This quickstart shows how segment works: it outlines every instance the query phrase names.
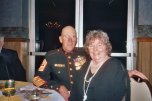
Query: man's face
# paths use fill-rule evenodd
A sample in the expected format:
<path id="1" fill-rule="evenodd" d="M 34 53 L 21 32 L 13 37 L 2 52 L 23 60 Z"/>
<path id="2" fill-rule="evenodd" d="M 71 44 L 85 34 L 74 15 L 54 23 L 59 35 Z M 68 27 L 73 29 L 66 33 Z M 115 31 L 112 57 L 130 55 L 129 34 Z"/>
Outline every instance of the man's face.
<path id="1" fill-rule="evenodd" d="M 61 33 L 61 36 L 59 38 L 61 45 L 62 43 L 62 48 L 63 48 L 65 52 L 71 52 L 74 48 L 76 44 L 77 41 L 76 32 L 74 28 L 70 26 L 68 26 L 64 28 L 63 29 Z"/>
<path id="2" fill-rule="evenodd" d="M 4 44 L 4 38 L 2 37 L 0 37 L 0 48 L 2 48 Z"/>

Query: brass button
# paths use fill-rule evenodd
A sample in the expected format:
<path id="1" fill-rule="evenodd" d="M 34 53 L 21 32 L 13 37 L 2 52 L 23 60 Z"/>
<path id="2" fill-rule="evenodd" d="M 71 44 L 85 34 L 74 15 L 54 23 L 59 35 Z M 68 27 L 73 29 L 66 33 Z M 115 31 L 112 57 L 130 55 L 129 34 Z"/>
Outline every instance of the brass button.
<path id="1" fill-rule="evenodd" d="M 69 62 L 70 65 L 73 63 Z"/>
<path id="2" fill-rule="evenodd" d="M 74 84 L 74 82 L 72 81 L 69 83 Z"/>
<path id="3" fill-rule="evenodd" d="M 59 90 L 59 88 L 56 88 L 56 90 Z"/>
<path id="4" fill-rule="evenodd" d="M 72 56 L 68 56 L 68 59 L 72 58 L 70 57 Z"/>

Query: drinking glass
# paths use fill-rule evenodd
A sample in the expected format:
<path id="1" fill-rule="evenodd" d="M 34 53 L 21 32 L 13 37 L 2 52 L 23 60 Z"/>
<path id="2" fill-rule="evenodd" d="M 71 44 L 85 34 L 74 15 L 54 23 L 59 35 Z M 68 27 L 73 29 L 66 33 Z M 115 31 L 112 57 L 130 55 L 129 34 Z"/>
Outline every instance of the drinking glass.
<path id="1" fill-rule="evenodd" d="M 15 81 L 11 79 L 10 80 L 6 80 L 4 90 L 3 88 L 2 94 L 7 97 L 8 97 L 8 101 L 11 101 L 11 96 L 15 95 L 16 90 L 15 87 Z"/>

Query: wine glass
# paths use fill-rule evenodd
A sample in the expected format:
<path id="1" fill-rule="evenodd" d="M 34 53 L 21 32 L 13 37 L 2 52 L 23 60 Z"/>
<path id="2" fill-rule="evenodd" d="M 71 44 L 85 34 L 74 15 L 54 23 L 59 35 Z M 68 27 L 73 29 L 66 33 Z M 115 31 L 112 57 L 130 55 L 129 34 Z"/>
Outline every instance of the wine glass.
<path id="1" fill-rule="evenodd" d="M 8 97 L 8 101 L 12 100 L 9 98 L 14 95 L 15 95 L 16 90 L 15 87 L 15 81 L 11 79 L 10 80 L 6 80 L 4 90 L 3 88 L 2 94 L 7 97 Z"/>

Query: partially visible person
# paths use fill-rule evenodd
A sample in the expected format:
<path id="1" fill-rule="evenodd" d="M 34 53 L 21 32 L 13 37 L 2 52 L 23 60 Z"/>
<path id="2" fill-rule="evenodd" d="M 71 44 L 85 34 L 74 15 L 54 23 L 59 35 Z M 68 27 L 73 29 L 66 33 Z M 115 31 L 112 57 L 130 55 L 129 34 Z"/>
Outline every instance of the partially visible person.
<path id="1" fill-rule="evenodd" d="M 3 47 L 4 43 L 4 35 L 0 34 L 0 80 L 15 79 L 13 80 L 22 81 L 26 81 L 26 73 L 23 66 L 22 65 L 17 53 L 15 50 L 7 49 Z"/>
<path id="2" fill-rule="evenodd" d="M 76 82 L 75 83 L 72 89 L 71 94 L 72 101 L 130 101 L 130 82 L 128 74 L 128 72 L 123 65 L 119 60 L 113 57 L 110 57 L 111 52 L 112 48 L 109 38 L 107 34 L 101 30 L 93 30 L 89 32 L 88 32 L 84 46 L 86 50 L 86 52 L 90 55 L 91 59 L 91 60 L 87 62 L 82 66 L 81 70 L 77 72 Z"/>
<path id="3" fill-rule="evenodd" d="M 70 93 L 73 83 L 74 85 L 74 76 L 75 74 L 87 60 L 87 56 L 85 51 L 79 48 L 76 48 L 75 46 L 77 42 L 77 35 L 75 29 L 71 26 L 66 26 L 62 29 L 61 34 L 59 37 L 59 40 L 62 45 L 62 47 L 61 48 L 50 51 L 45 55 L 45 58 L 42 63 L 34 77 L 33 82 L 36 86 L 41 87 L 46 87 L 57 90 L 60 94 L 64 97 L 65 101 L 68 101 L 69 95 L 70 97 Z"/>
<path id="4" fill-rule="evenodd" d="M 2 55 L 1 54 L 0 52 L 0 80 L 6 80 L 10 77 L 9 76 L 8 70 L 5 64 L 5 62 Z"/>

